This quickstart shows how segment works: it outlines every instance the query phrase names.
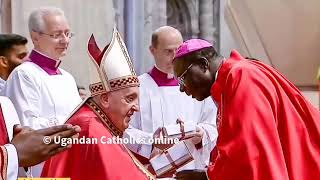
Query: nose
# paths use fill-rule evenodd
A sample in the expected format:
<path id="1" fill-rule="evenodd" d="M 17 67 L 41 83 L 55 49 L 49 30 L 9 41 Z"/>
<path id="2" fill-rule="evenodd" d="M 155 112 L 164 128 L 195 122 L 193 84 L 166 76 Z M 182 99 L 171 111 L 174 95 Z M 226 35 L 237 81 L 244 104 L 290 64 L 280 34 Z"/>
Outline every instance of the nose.
<path id="1" fill-rule="evenodd" d="M 63 36 L 60 40 L 61 43 L 68 43 L 70 39 L 65 33 L 61 33 L 63 34 Z"/>
<path id="2" fill-rule="evenodd" d="M 136 112 L 140 111 L 139 101 L 137 101 L 132 107 L 133 111 L 137 111 Z"/>
<path id="3" fill-rule="evenodd" d="M 179 90 L 180 88 L 180 92 L 184 92 L 185 90 L 185 86 L 184 85 L 180 85 L 180 86 Z"/>

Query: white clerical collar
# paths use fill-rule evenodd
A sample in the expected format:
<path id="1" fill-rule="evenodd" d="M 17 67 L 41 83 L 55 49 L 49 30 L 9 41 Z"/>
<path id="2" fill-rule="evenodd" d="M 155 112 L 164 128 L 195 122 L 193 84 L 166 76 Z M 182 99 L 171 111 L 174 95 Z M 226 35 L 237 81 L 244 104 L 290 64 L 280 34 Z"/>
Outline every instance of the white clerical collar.
<path id="1" fill-rule="evenodd" d="M 221 68 L 225 60 L 225 58 L 224 58 L 221 63 L 218 69 L 215 74 L 215 82 L 217 79 L 219 71 Z"/>

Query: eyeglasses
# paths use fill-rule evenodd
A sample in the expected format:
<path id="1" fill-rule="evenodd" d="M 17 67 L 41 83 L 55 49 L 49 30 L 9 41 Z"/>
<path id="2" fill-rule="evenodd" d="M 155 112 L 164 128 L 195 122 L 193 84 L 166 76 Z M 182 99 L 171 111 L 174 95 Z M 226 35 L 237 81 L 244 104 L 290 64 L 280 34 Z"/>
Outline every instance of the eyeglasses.
<path id="1" fill-rule="evenodd" d="M 69 32 L 61 33 L 62 32 L 57 33 L 49 34 L 41 32 L 37 32 L 40 34 L 46 35 L 54 39 L 58 40 L 58 39 L 60 40 L 64 38 L 64 37 L 71 38 L 75 35 L 73 32 Z"/>
<path id="2" fill-rule="evenodd" d="M 179 85 L 181 86 L 185 86 L 185 81 L 184 80 L 186 75 L 188 71 L 193 65 L 193 63 L 191 63 L 183 73 L 178 77 L 177 77 Z"/>

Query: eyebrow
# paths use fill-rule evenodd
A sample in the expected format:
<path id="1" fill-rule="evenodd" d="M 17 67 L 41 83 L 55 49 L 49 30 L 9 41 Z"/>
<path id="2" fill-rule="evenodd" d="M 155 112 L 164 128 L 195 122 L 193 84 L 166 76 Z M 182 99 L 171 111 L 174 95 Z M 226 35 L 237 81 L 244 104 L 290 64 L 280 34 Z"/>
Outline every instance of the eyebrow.
<path id="1" fill-rule="evenodd" d="M 69 29 L 65 30 L 57 30 L 51 32 L 53 33 L 58 33 L 71 32 L 71 30 Z"/>
<path id="2" fill-rule="evenodd" d="M 124 96 L 126 97 L 132 97 L 130 96 L 135 97 L 137 97 L 137 93 L 133 92 L 134 93 L 130 93 L 126 95 Z"/>
<path id="3" fill-rule="evenodd" d="M 18 53 L 18 55 L 27 55 L 29 53 L 27 52 L 21 52 L 23 53 Z"/>

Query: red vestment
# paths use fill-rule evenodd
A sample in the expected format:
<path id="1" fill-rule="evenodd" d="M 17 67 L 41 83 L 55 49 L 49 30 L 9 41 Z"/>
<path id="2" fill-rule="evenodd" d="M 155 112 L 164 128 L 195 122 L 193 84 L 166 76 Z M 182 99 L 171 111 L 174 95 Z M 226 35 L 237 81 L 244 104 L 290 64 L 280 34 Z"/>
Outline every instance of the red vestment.
<path id="1" fill-rule="evenodd" d="M 122 144 L 104 144 L 100 142 L 101 137 L 103 137 L 103 141 L 107 143 L 107 137 L 112 139 L 114 131 L 110 130 L 110 124 L 104 122 L 102 117 L 106 115 L 96 106 L 88 104 L 92 100 L 90 100 L 85 104 L 69 119 L 67 123 L 80 126 L 81 130 L 79 138 L 84 137 L 93 139 L 94 138 L 98 139 L 98 144 L 74 144 L 71 149 L 57 155 L 47 161 L 42 172 L 42 177 L 69 177 L 73 180 L 86 180 L 90 179 L 95 180 L 108 180 L 147 179 L 147 175 L 137 166 L 128 152 Z"/>
<path id="2" fill-rule="evenodd" d="M 247 180 L 272 180 L 276 179 L 283 180 L 306 180 L 315 179 L 320 177 L 320 112 L 306 100 L 298 89 L 277 71 L 273 68 L 258 61 L 245 60 L 238 52 L 232 50 L 231 57 L 224 62 L 218 72 L 217 80 L 213 85 L 211 89 L 211 94 L 218 107 L 217 125 L 219 134 L 216 146 L 211 155 L 211 164 L 208 169 L 209 179 L 220 180 L 232 180 L 236 179 Z"/>
<path id="3" fill-rule="evenodd" d="M 6 125 L 2 110 L 1 105 L 0 106 L 0 144 L 1 146 L 6 144 L 9 143 L 9 139 Z"/>
<path id="4" fill-rule="evenodd" d="M 0 147 L 0 180 L 6 180 L 7 178 L 7 172 L 8 160 L 8 156 L 6 148 L 5 149 L 4 145 L 9 143 L 9 139 L 8 135 L 5 120 L 2 111 L 1 104 L 0 107 Z"/>

